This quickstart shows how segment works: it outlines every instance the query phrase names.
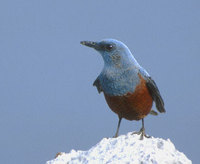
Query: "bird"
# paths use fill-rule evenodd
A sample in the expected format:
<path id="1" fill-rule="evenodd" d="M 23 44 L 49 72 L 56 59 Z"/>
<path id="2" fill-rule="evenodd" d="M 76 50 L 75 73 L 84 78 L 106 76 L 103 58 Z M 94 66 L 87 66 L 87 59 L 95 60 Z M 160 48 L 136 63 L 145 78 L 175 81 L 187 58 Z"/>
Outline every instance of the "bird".
<path id="1" fill-rule="evenodd" d="M 141 141 L 144 137 L 149 138 L 150 136 L 146 135 L 144 125 L 144 118 L 149 114 L 157 115 L 158 113 L 151 108 L 154 102 L 157 109 L 160 113 L 165 113 L 166 111 L 164 106 L 164 102 L 162 98 L 159 90 L 155 82 L 149 74 L 137 61 L 127 46 L 123 42 L 113 39 L 105 39 L 96 42 L 94 41 L 81 41 L 80 43 L 85 46 L 90 47 L 94 49 L 100 53 L 103 59 L 104 63 L 103 69 L 99 75 L 96 79 L 93 84 L 97 89 L 99 93 L 103 92 L 106 101 L 109 107 L 112 111 L 118 115 L 118 123 L 116 132 L 114 137 L 118 137 L 119 130 L 121 122 L 123 118 L 130 121 L 135 120 L 137 121 L 142 120 L 142 128 L 137 132 L 132 133 L 140 135 Z"/>

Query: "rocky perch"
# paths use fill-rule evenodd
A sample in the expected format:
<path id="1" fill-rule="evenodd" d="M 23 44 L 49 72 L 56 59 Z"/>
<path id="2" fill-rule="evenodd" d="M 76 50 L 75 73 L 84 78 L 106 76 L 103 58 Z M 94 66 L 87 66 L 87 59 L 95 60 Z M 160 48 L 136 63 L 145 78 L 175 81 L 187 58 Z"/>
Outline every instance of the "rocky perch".
<path id="1" fill-rule="evenodd" d="M 78 151 L 73 150 L 69 153 L 60 153 L 56 158 L 52 160 L 47 162 L 46 164 L 192 164 L 192 161 L 188 159 L 185 155 L 177 150 L 174 145 L 169 139 L 165 140 L 164 139 L 151 137 L 152 138 L 144 138 L 142 141 L 137 134 L 131 135 L 131 132 L 126 135 L 122 135 L 116 138 L 104 138 L 97 144 L 87 151 L 82 151 L 78 150 Z"/>

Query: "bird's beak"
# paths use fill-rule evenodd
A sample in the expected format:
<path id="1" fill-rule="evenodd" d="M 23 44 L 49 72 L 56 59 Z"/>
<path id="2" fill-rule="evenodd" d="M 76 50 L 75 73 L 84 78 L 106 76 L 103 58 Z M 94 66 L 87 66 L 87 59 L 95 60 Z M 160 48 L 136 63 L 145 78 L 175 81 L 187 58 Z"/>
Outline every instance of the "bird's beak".
<path id="1" fill-rule="evenodd" d="M 83 45 L 94 48 L 98 50 L 99 48 L 99 44 L 97 42 L 89 41 L 81 41 L 80 43 Z"/>

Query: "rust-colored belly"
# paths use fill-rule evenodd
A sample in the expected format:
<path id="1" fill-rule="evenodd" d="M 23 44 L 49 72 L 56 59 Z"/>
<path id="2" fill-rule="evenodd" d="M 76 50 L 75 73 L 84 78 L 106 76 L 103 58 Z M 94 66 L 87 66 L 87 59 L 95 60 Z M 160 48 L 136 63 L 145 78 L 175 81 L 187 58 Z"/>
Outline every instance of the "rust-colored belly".
<path id="1" fill-rule="evenodd" d="M 153 100 L 149 92 L 147 86 L 146 88 L 146 83 L 144 79 L 140 76 L 141 81 L 140 82 L 140 83 L 136 88 L 134 92 L 135 93 L 127 93 L 126 95 L 120 96 L 111 96 L 104 94 L 106 100 L 108 104 L 112 111 L 118 114 L 119 116 L 128 120 L 139 120 L 145 117 L 150 111 L 152 106 Z"/>

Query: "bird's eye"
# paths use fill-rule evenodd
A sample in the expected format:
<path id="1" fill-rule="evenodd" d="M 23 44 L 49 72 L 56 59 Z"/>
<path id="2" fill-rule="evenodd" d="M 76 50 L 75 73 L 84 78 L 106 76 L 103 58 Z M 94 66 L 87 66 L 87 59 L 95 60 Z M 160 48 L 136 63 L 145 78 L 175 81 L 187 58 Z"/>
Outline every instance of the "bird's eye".
<path id="1" fill-rule="evenodd" d="M 106 45 L 105 48 L 107 51 L 111 51 L 113 49 L 113 45 L 109 44 L 110 45 Z"/>

